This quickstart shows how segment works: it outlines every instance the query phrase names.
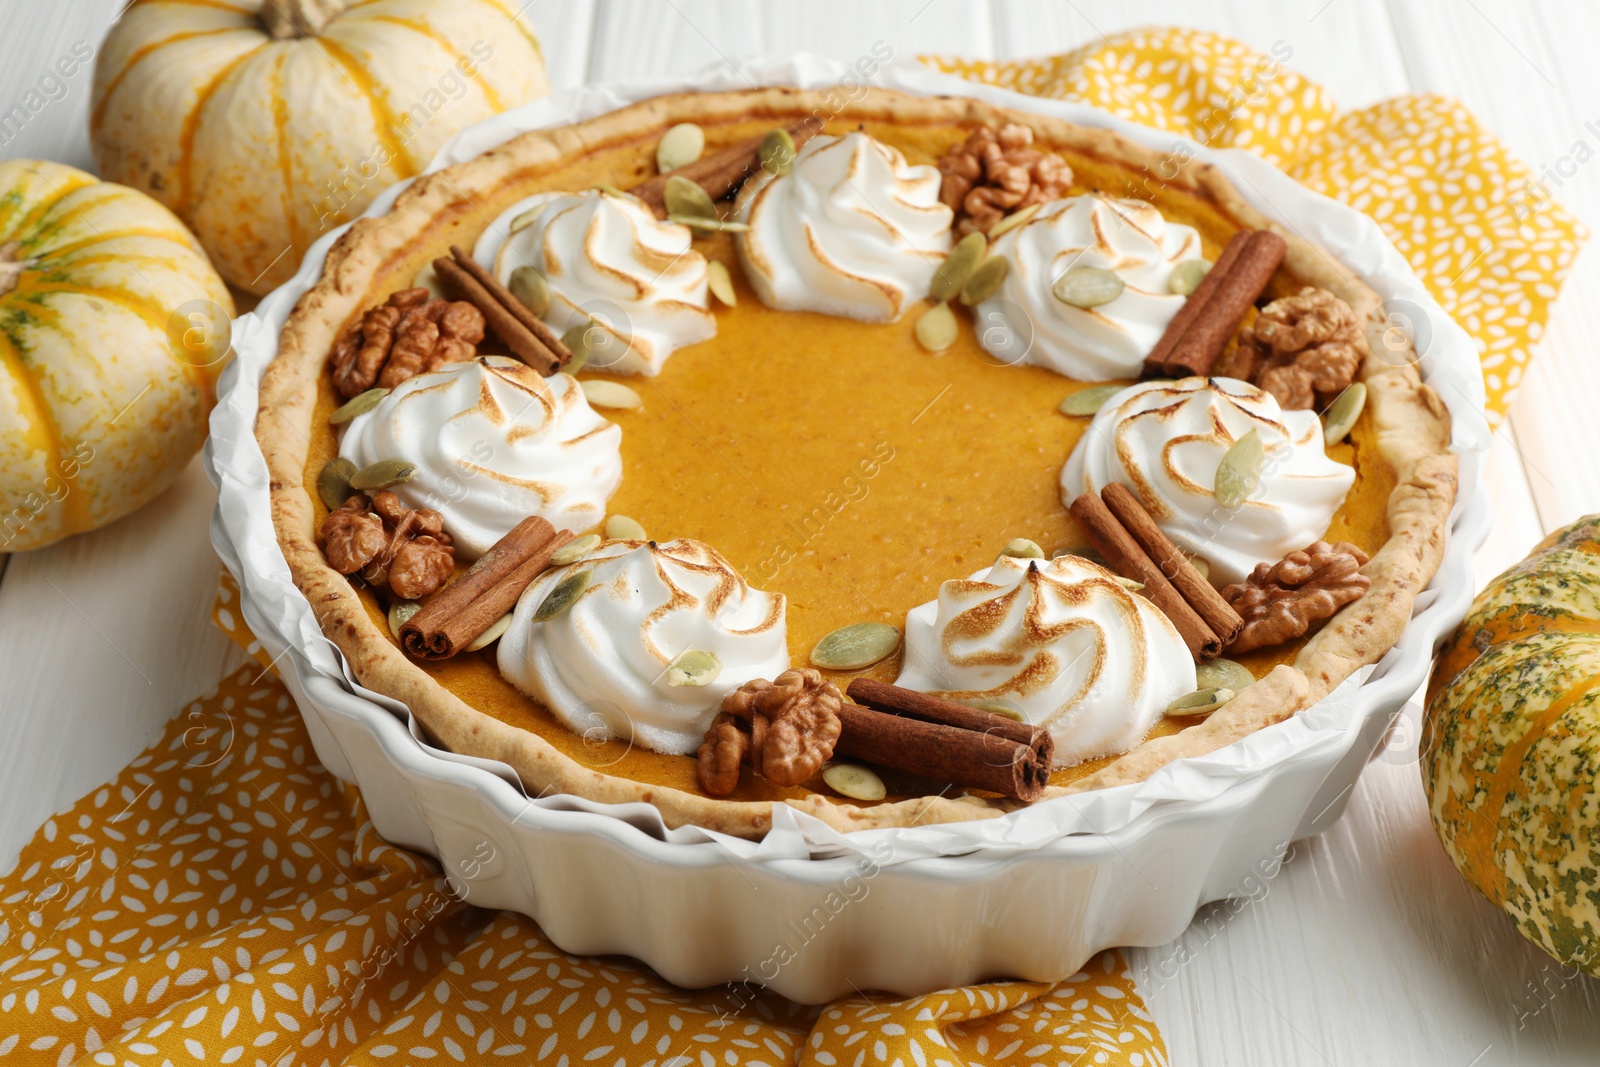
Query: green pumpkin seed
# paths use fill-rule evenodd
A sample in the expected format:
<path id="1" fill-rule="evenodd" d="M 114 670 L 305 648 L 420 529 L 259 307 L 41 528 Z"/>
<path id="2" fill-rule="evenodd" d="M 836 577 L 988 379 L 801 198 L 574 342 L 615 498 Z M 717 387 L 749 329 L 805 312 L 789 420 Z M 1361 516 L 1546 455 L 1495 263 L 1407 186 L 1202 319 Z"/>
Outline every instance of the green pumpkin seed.
<path id="1" fill-rule="evenodd" d="M 718 219 L 718 213 L 713 200 L 703 187 L 688 178 L 680 176 L 672 176 L 667 179 L 663 193 L 663 199 L 669 215 L 685 216 L 700 219 Z"/>
<path id="2" fill-rule="evenodd" d="M 417 473 L 415 464 L 402 460 L 392 459 L 379 461 L 362 468 L 350 476 L 349 483 L 352 488 L 365 492 L 385 489 L 409 481 Z"/>
<path id="3" fill-rule="evenodd" d="M 602 539 L 598 534 L 589 534 L 566 543 L 556 550 L 550 557 L 551 564 L 555 566 L 565 566 L 584 558 L 601 545 Z"/>
<path id="4" fill-rule="evenodd" d="M 1177 264 L 1169 277 L 1169 289 L 1173 294 L 1187 296 L 1193 293 L 1211 269 L 1212 265 L 1209 261 L 1202 259 L 1190 259 Z"/>
<path id="5" fill-rule="evenodd" d="M 541 206 L 529 210 L 515 217 L 508 226 L 509 233 L 514 234 L 534 224 L 543 213 L 545 207 Z"/>
<path id="6" fill-rule="evenodd" d="M 810 653 L 810 662 L 817 667 L 830 670 L 848 671 L 864 669 L 892 655 L 900 645 L 901 636 L 899 630 L 888 624 L 876 622 L 863 622 L 845 626 L 830 633 L 820 640 Z"/>
<path id="7" fill-rule="evenodd" d="M 331 510 L 340 506 L 354 493 L 349 480 L 356 472 L 357 468 L 351 460 L 340 456 L 324 466 L 317 479 L 318 493 L 324 504 Z"/>
<path id="8" fill-rule="evenodd" d="M 929 287 L 929 298 L 937 302 L 948 302 L 958 296 L 984 257 L 988 247 L 988 241 L 982 233 L 974 232 L 960 240 L 936 269 Z"/>
<path id="9" fill-rule="evenodd" d="M 549 308 L 552 296 L 550 283 L 542 271 L 537 267 L 525 264 L 514 269 L 508 283 L 508 289 L 514 297 L 536 316 L 542 317 Z"/>
<path id="10" fill-rule="evenodd" d="M 1214 493 L 1217 503 L 1224 508 L 1237 508 L 1246 501 L 1257 486 L 1265 464 L 1265 451 L 1257 430 L 1252 429 L 1234 443 L 1223 456 L 1214 478 Z"/>
<path id="11" fill-rule="evenodd" d="M 1080 267 L 1066 270 L 1052 285 L 1052 293 L 1059 300 L 1071 306 L 1086 309 L 1101 306 L 1114 300 L 1122 294 L 1125 288 L 1124 280 L 1112 270 L 1095 267 Z"/>
<path id="12" fill-rule="evenodd" d="M 737 298 L 728 267 L 719 260 L 711 260 L 708 265 L 708 289 L 720 302 L 729 307 L 737 306 Z"/>
<path id="13" fill-rule="evenodd" d="M 713 683 L 722 672 L 722 663 L 714 652 L 703 650 L 687 650 L 677 655 L 668 667 L 666 674 L 667 685 L 674 687 L 700 687 Z"/>
<path id="14" fill-rule="evenodd" d="M 936 353 L 948 350 L 955 342 L 959 334 L 959 325 L 953 312 L 946 303 L 937 303 L 918 316 L 914 329 L 915 339 L 925 350 Z"/>
<path id="15" fill-rule="evenodd" d="M 1028 539 L 1019 537 L 1008 542 L 1001 551 L 1001 555 L 1015 558 L 1042 559 L 1046 558 L 1044 552 L 1036 542 Z"/>
<path id="16" fill-rule="evenodd" d="M 1364 408 L 1367 396 L 1367 385 L 1358 382 L 1347 387 L 1329 407 L 1325 416 L 1325 444 L 1331 446 L 1344 440 L 1353 428 Z"/>
<path id="17" fill-rule="evenodd" d="M 1011 720 L 1021 722 L 1026 721 L 1021 711 L 1006 704 L 995 701 L 972 700 L 962 702 L 975 709 L 1004 717 Z"/>
<path id="18" fill-rule="evenodd" d="M 996 240 L 1005 233 L 1025 224 L 1038 214 L 1043 205 L 1039 203 L 1006 216 L 989 229 L 988 236 L 990 240 Z"/>
<path id="19" fill-rule="evenodd" d="M 1003 256 L 992 256 L 979 264 L 968 279 L 960 294 L 960 301 L 969 308 L 989 299 L 996 294 L 1003 283 L 1009 271 L 1009 262 Z"/>
<path id="20" fill-rule="evenodd" d="M 387 619 L 391 633 L 396 640 L 400 640 L 402 626 L 421 610 L 422 605 L 414 600 L 397 600 L 388 608 Z"/>
<path id="21" fill-rule="evenodd" d="M 869 802 L 882 801 L 886 795 L 886 788 L 881 778 L 871 770 L 854 764 L 840 763 L 826 767 L 822 773 L 823 781 L 837 793 L 847 798 Z"/>
<path id="22" fill-rule="evenodd" d="M 1187 717 L 1207 715 L 1213 712 L 1229 701 L 1236 695 L 1234 690 L 1223 687 L 1210 687 L 1176 698 L 1165 710 L 1165 714 L 1172 717 Z"/>
<path id="23" fill-rule="evenodd" d="M 500 638 L 508 628 L 513 618 L 513 613 L 508 612 L 497 620 L 485 631 L 466 646 L 466 651 L 479 651 Z"/>
<path id="24" fill-rule="evenodd" d="M 1197 686 L 1201 689 L 1214 688 L 1225 688 L 1236 692 L 1245 688 L 1254 682 L 1254 675 L 1243 665 L 1227 658 L 1218 658 L 1196 667 Z"/>
<path id="25" fill-rule="evenodd" d="M 695 123 L 680 123 L 668 129 L 657 144 L 656 157 L 658 171 L 664 174 L 698 160 L 704 152 L 705 138 L 703 129 Z"/>
<path id="26" fill-rule="evenodd" d="M 1129 387 L 1122 385 L 1112 384 L 1091 387 L 1072 394 L 1061 402 L 1058 409 L 1062 414 L 1075 417 L 1091 417 L 1097 413 L 1109 399 Z"/>
<path id="27" fill-rule="evenodd" d="M 647 534 L 642 524 L 628 516 L 622 515 L 612 515 L 606 521 L 604 529 L 606 538 L 616 540 L 633 540 L 642 541 L 647 540 Z"/>
<path id="28" fill-rule="evenodd" d="M 328 421 L 334 425 L 344 424 L 373 409 L 391 390 L 379 387 L 367 390 L 346 402 L 331 414 Z"/>
<path id="29" fill-rule="evenodd" d="M 721 232 L 740 233 L 750 230 L 748 223 L 732 220 L 724 220 L 720 218 L 678 214 L 668 214 L 667 222 L 688 226 L 693 231 L 695 236 L 702 237 Z"/>
<path id="30" fill-rule="evenodd" d="M 591 406 L 608 409 L 635 410 L 643 407 L 643 400 L 635 390 L 620 383 L 604 380 L 586 380 L 580 384 L 584 393 Z"/>
<path id="31" fill-rule="evenodd" d="M 1113 575 L 1114 580 L 1120 585 L 1128 590 L 1136 592 L 1141 591 L 1145 588 L 1145 584 L 1136 580 L 1120 575 Z"/>
<path id="32" fill-rule="evenodd" d="M 590 187 L 606 196 L 610 196 L 615 198 L 632 199 L 636 199 L 633 195 L 613 185 L 605 183 L 596 183 Z"/>
<path id="33" fill-rule="evenodd" d="M 561 340 L 573 355 L 563 369 L 566 374 L 575 375 L 580 372 L 592 358 L 593 352 L 588 339 L 593 323 L 585 322 L 572 327 L 563 334 Z"/>
<path id="34" fill-rule="evenodd" d="M 758 152 L 761 168 L 774 175 L 784 175 L 789 173 L 792 168 L 797 150 L 792 136 L 784 129 L 770 130 L 763 138 Z"/>
<path id="35" fill-rule="evenodd" d="M 427 289 L 432 297 L 439 298 L 449 298 L 432 263 L 430 262 L 420 269 L 412 281 L 412 286 Z"/>
<path id="36" fill-rule="evenodd" d="M 553 589 L 546 595 L 533 617 L 533 622 L 544 622 L 554 618 L 566 611 L 591 584 L 593 571 L 588 568 L 570 573 L 557 582 Z"/>

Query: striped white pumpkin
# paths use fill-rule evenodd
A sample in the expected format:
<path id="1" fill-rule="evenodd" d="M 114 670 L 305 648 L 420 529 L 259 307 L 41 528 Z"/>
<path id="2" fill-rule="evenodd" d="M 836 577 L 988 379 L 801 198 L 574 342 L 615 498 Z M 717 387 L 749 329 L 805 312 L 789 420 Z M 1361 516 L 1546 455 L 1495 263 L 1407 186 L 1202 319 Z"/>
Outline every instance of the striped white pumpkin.
<path id="1" fill-rule="evenodd" d="M 231 296 L 190 233 L 172 213 L 143 194 L 57 163 L 0 161 L 0 449 L 0 553 L 28 549 L 111 522 L 148 502 L 170 483 L 203 443 L 217 375 L 227 354 L 227 322 L 233 311 Z"/>
<path id="2" fill-rule="evenodd" d="M 262 0 L 137 0 L 112 29 L 98 57 L 91 113 L 91 140 L 102 176 L 148 192 L 188 222 L 226 280 L 254 294 L 267 292 L 291 276 L 305 251 L 321 234 L 359 214 L 376 194 L 395 181 L 416 174 L 457 130 L 544 93 L 548 85 L 542 56 L 520 0 L 273 0 L 264 7 Z M 309 37 L 288 30 L 284 13 Z M 287 39 L 274 39 L 269 24 Z"/>

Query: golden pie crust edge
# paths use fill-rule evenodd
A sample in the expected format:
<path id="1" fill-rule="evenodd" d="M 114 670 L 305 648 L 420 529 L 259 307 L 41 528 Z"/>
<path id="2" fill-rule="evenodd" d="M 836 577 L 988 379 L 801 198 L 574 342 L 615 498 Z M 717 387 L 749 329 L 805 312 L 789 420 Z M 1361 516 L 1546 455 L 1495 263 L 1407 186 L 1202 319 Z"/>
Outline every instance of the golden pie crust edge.
<path id="1" fill-rule="evenodd" d="M 330 250 L 320 280 L 299 300 L 284 329 L 278 354 L 263 375 L 256 432 L 269 469 L 272 516 L 280 546 L 324 633 L 339 647 L 363 686 L 403 702 L 441 748 L 506 763 L 516 770 L 529 796 L 563 792 L 603 803 L 649 803 L 671 828 L 689 824 L 746 838 L 761 838 L 771 825 L 771 802 L 723 800 L 617 777 L 581 765 L 539 737 L 472 708 L 421 670 L 373 623 L 346 577 L 329 568 L 315 540 L 313 504 L 303 482 L 319 382 L 335 336 L 345 322 L 369 303 L 370 280 L 447 206 L 485 195 L 529 167 L 551 166 L 591 149 L 629 140 L 647 141 L 675 122 L 694 121 L 709 126 L 771 116 L 775 123 L 815 113 L 843 122 L 980 125 L 1015 121 L 1032 127 L 1041 140 L 1154 174 L 1172 171 L 1176 160 L 1105 131 L 957 97 L 921 98 L 881 89 L 840 109 L 836 92 L 773 88 L 727 93 L 687 93 L 654 98 L 580 123 L 524 134 L 467 162 L 418 179 L 383 217 L 358 220 Z M 1398 480 L 1388 503 L 1389 539 L 1362 570 L 1373 580 L 1366 596 L 1345 608 L 1302 648 L 1293 666 L 1280 665 L 1202 723 L 1175 735 L 1150 740 L 1094 774 L 1048 792 L 1049 797 L 1142 781 L 1173 760 L 1209 753 L 1311 705 L 1361 666 L 1375 662 L 1396 642 L 1411 616 L 1413 602 L 1440 565 L 1457 484 L 1457 458 L 1449 452 L 1450 418 L 1444 404 L 1409 362 L 1396 366 L 1374 354 L 1361 371 L 1378 429 L 1378 449 Z M 1209 164 L 1186 159 L 1166 184 L 1207 196 L 1245 227 L 1273 229 L 1289 244 L 1283 268 L 1303 283 L 1324 287 L 1345 299 L 1365 322 L 1373 353 L 1385 353 L 1379 296 L 1320 249 L 1262 216 Z M 858 807 L 815 795 L 785 802 L 840 831 L 956 822 L 996 817 L 1021 806 L 1006 800 L 930 797 Z"/>

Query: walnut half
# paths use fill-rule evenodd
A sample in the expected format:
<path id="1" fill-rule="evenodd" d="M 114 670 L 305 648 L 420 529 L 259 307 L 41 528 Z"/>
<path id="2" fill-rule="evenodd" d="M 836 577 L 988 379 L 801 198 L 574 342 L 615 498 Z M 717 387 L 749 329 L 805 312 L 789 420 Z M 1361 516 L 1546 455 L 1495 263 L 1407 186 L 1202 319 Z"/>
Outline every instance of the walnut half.
<path id="1" fill-rule="evenodd" d="M 1275 397 L 1284 409 L 1301 410 L 1328 403 L 1352 383 L 1369 351 L 1362 327 L 1350 305 L 1328 290 L 1307 286 L 1293 296 L 1281 298 L 1263 308 L 1253 324 L 1241 331 L 1237 347 L 1216 364 L 1213 375 L 1251 381 Z"/>
<path id="2" fill-rule="evenodd" d="M 454 550 L 450 536 L 442 530 L 442 515 L 429 508 L 407 509 L 394 492 L 383 490 L 370 497 L 357 493 L 327 515 L 318 533 L 330 566 L 344 574 L 357 574 L 372 585 L 386 585 L 395 596 L 405 599 L 417 599 L 441 588 L 454 572 Z"/>
<path id="3" fill-rule="evenodd" d="M 1060 156 L 1032 148 L 1033 132 L 1028 126 L 1012 123 L 995 130 L 984 126 L 973 132 L 964 143 L 947 151 L 937 164 L 942 176 L 940 199 L 956 212 L 955 231 L 960 237 L 975 231 L 986 232 L 1009 213 L 1065 196 L 1073 178 L 1070 165 Z"/>
<path id="4" fill-rule="evenodd" d="M 813 668 L 785 670 L 776 680 L 755 679 L 726 697 L 698 752 L 698 779 L 703 791 L 712 796 L 729 796 L 737 785 L 741 763 L 779 786 L 798 786 L 818 773 L 832 755 L 842 729 L 838 714 L 844 700 L 838 689 Z"/>
<path id="5" fill-rule="evenodd" d="M 1351 602 L 1360 598 L 1370 586 L 1370 579 L 1358 571 L 1368 560 L 1368 556 L 1353 544 L 1317 541 L 1303 550 L 1292 552 L 1275 564 L 1258 564 L 1246 582 L 1227 585 L 1222 594 L 1245 621 L 1236 639 L 1229 646 L 1229 652 L 1241 652 L 1281 644 L 1299 638 Z"/>

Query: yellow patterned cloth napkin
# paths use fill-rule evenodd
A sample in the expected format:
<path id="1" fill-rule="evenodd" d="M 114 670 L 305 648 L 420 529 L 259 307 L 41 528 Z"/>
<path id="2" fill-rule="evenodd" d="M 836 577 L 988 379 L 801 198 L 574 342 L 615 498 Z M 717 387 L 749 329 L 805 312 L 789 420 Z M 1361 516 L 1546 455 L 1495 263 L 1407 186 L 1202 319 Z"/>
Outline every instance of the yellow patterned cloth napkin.
<path id="1" fill-rule="evenodd" d="M 574 958 L 553 947 L 529 918 L 477 909 L 457 898 L 434 862 L 376 837 L 357 791 L 316 766 L 304 727 L 284 688 L 264 665 L 249 665 L 171 720 L 162 737 L 110 783 L 47 822 L 0 885 L 0 1059 L 20 1064 L 123 1063 L 359 1064 L 481 1061 L 673 1065 L 760 1064 L 1084 1064 L 1162 1067 L 1167 1053 L 1120 952 L 1105 952 L 1061 984 L 997 982 L 905 1000 L 867 993 L 818 1009 L 725 989 L 682 991 L 627 958 Z M 1453 101 L 1408 97 L 1341 115 L 1321 89 L 1235 42 L 1192 31 L 1159 30 L 1126 34 L 1068 56 L 1008 64 L 929 60 L 941 68 L 1035 94 L 1082 99 L 1139 122 L 1207 143 L 1251 148 L 1307 184 L 1376 216 L 1448 310 L 1480 341 L 1493 410 L 1502 411 L 1582 236 L 1578 223 L 1531 185 L 1531 175 Z M 236 609 L 236 587 L 225 577 L 215 613 L 219 626 L 261 658 Z"/>

